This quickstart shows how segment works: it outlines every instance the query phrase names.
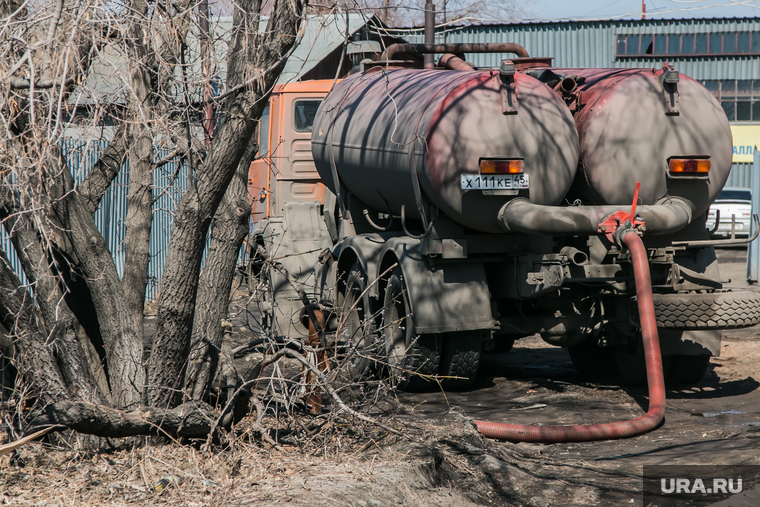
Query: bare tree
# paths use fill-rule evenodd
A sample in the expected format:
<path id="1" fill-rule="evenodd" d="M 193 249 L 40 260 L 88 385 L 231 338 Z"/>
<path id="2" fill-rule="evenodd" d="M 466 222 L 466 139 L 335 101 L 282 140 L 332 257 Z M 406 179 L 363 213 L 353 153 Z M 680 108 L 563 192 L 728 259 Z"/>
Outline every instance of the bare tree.
<path id="1" fill-rule="evenodd" d="M 231 31 L 224 61 L 209 61 L 198 47 L 216 48 L 217 42 L 198 27 L 204 18 L 193 1 L 165 2 L 130 0 L 123 4 L 97 0 L 28 2 L 1 0 L 0 5 L 0 177 L 0 216 L 29 283 L 23 283 L 5 252 L 0 250 L 0 319 L 13 339 L 13 362 L 20 374 L 16 388 L 18 425 L 63 424 L 87 432 L 118 435 L 154 431 L 157 423 L 170 433 L 207 433 L 213 420 L 202 401 L 214 374 L 215 364 L 204 372 L 191 368 L 196 403 L 180 408 L 194 329 L 202 342 L 218 349 L 226 305 L 209 306 L 220 290 L 229 294 L 235 259 L 249 214 L 245 197 L 244 174 L 257 147 L 251 140 L 270 93 L 297 38 L 306 2 L 273 0 L 265 30 L 260 29 L 262 0 L 237 0 L 232 6 Z M 143 360 L 143 320 L 154 200 L 158 197 L 152 174 L 170 160 L 187 164 L 189 187 L 177 207 L 159 292 L 156 336 L 147 362 Z M 109 186 L 124 168 L 129 167 L 128 215 L 125 222 L 124 261 L 121 277 L 107 243 L 96 227 L 94 215 Z M 75 116 L 80 119 L 74 130 L 85 145 L 104 138 L 108 143 L 91 172 L 78 180 L 61 147 Z M 209 74 L 202 67 L 221 69 L 226 64 L 226 91 L 209 100 Z M 219 120 L 212 141 L 204 142 L 200 119 L 209 104 L 215 108 Z M 199 284 L 202 251 L 213 218 L 212 246 L 204 276 L 231 282 Z M 169 157 L 156 157 L 155 146 L 166 146 Z M 134 429 L 135 413 L 146 424 Z M 108 135 L 108 122 L 116 122 L 115 133 Z M 202 312 L 195 313 L 199 289 Z"/>
<path id="2" fill-rule="evenodd" d="M 500 2 L 493 2 L 485 0 L 436 0 L 433 2 L 436 15 L 436 21 L 438 25 L 508 22 L 521 19 L 529 14 L 529 3 L 525 0 L 508 0 Z M 320 12 L 336 9 L 364 12 L 368 15 L 374 15 L 388 27 L 406 27 L 421 26 L 424 21 L 425 0 L 341 0 L 334 2 L 312 3 L 312 8 Z"/>

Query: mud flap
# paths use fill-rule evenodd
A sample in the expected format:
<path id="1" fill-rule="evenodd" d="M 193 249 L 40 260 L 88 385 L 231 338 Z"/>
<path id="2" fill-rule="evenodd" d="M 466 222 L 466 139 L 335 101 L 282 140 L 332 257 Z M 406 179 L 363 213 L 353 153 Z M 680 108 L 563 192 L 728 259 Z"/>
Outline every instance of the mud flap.
<path id="1" fill-rule="evenodd" d="M 408 288 L 415 333 L 420 334 L 445 333 L 456 331 L 469 331 L 481 329 L 494 329 L 497 325 L 491 312 L 490 293 L 487 283 L 484 266 L 480 263 L 440 263 L 433 266 L 421 252 L 420 241 L 409 238 L 394 238 L 388 241 L 381 254 L 380 270 L 398 259 Z"/>

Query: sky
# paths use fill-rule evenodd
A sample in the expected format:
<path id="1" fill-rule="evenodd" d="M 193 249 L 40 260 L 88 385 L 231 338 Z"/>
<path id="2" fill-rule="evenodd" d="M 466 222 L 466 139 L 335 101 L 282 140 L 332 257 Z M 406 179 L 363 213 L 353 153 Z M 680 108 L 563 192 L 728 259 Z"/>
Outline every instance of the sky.
<path id="1" fill-rule="evenodd" d="M 641 19 L 641 0 L 533 0 L 528 3 L 525 19 L 547 20 L 566 19 L 607 19 L 611 18 L 624 19 Z M 648 19 L 694 18 L 701 17 L 760 17 L 760 0 L 645 0 Z"/>

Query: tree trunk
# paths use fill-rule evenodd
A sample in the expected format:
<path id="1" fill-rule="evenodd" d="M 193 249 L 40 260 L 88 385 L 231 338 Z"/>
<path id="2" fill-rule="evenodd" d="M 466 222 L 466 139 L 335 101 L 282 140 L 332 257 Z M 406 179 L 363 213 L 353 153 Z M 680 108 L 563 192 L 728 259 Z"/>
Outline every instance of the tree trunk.
<path id="1" fill-rule="evenodd" d="M 98 159 L 77 190 L 82 197 L 83 203 L 90 213 L 94 215 L 103 196 L 120 171 L 127 153 L 126 122 L 121 122 L 113 138 Z"/>
<path id="2" fill-rule="evenodd" d="M 251 142 L 245 153 L 217 211 L 210 231 L 211 241 L 203 270 L 200 275 L 195 317 L 191 342 L 193 346 L 190 355 L 186 383 L 187 396 L 196 400 L 204 400 L 208 394 L 208 390 L 216 375 L 224 333 L 222 327 L 222 320 L 228 313 L 231 289 L 235 274 L 236 263 L 241 245 L 248 233 L 251 205 L 247 192 L 247 179 L 250 163 L 258 150 L 256 142 Z"/>
<path id="3" fill-rule="evenodd" d="M 32 388 L 31 395 L 40 397 L 42 403 L 50 403 L 59 400 L 67 400 L 69 397 L 67 388 L 51 349 L 45 343 L 47 336 L 40 323 L 38 314 L 31 297 L 12 269 L 4 251 L 0 250 L 0 319 L 5 327 L 11 332 L 16 350 L 16 355 L 24 358 L 19 365 L 19 370 L 26 386 Z"/>
<path id="4" fill-rule="evenodd" d="M 45 407 L 29 421 L 29 430 L 50 425 L 63 425 L 78 432 L 108 438 L 120 438 L 141 435 L 168 435 L 175 437 L 204 438 L 208 436 L 214 424 L 215 416 L 212 409 L 206 405 L 197 403 L 182 405 L 170 410 L 164 410 L 152 408 L 141 408 L 129 412 L 84 402 L 59 401 Z"/>
<path id="5" fill-rule="evenodd" d="M 5 192 L 4 202 L 0 209 L 0 217 L 9 235 L 35 295 L 35 300 L 41 320 L 40 324 L 48 335 L 46 342 L 53 352 L 65 382 L 75 390 L 75 398 L 92 402 L 101 402 L 111 396 L 106 383 L 100 383 L 100 394 L 91 379 L 98 373 L 100 366 L 99 362 L 89 362 L 83 347 L 89 346 L 89 341 L 77 319 L 65 303 L 61 287 L 65 287 L 59 270 L 55 268 L 53 256 L 49 244 L 45 245 L 40 243 L 38 231 L 34 227 L 29 214 L 20 213 L 17 204 L 8 201 L 14 198 L 12 192 Z M 25 356 L 19 356 L 20 361 L 27 360 Z"/>
<path id="6" fill-rule="evenodd" d="M 148 364 L 149 400 L 152 405 L 169 407 L 175 402 L 176 390 L 185 384 L 182 378 L 189 352 L 201 257 L 209 224 L 217 209 L 254 131 L 255 119 L 259 119 L 266 104 L 266 99 L 284 65 L 287 53 L 294 43 L 302 7 L 300 2 L 277 1 L 267 27 L 262 47 L 249 47 L 252 18 L 258 19 L 258 15 L 247 17 L 244 12 L 259 11 L 247 8 L 252 4 L 261 5 L 257 0 L 241 3 L 242 10 L 235 10 L 233 21 L 234 40 L 228 57 L 229 67 L 228 79 L 230 87 L 246 82 L 246 86 L 231 98 L 225 121 L 211 144 L 209 156 L 197 172 L 197 179 L 182 199 L 176 212 L 164 270 L 160 284 L 156 336 Z"/>
<path id="7" fill-rule="evenodd" d="M 134 317 L 125 303 L 123 286 L 107 244 L 97 229 L 91 215 L 77 193 L 73 192 L 73 178 L 66 169 L 59 172 L 65 192 L 64 197 L 50 207 L 51 218 L 62 225 L 68 245 L 61 241 L 60 246 L 68 246 L 66 253 L 72 255 L 76 270 L 82 273 L 87 280 L 105 347 L 109 378 L 114 406 L 121 408 L 131 408 L 140 403 L 142 390 L 145 384 L 145 373 L 142 364 L 142 336 L 137 332 Z"/>
<path id="8" fill-rule="evenodd" d="M 150 77 L 144 69 L 139 67 L 132 72 L 131 81 L 132 89 L 139 102 L 132 117 L 129 128 L 130 149 L 128 153 L 130 172 L 129 192 L 128 194 L 125 243 L 125 257 L 124 272 L 122 280 L 127 311 L 134 317 L 135 326 L 139 336 L 143 336 L 145 295 L 148 279 L 149 247 L 152 219 L 152 182 L 153 140 L 147 125 L 148 119 L 143 116 L 145 110 L 151 110 L 153 106 L 151 98 Z"/>

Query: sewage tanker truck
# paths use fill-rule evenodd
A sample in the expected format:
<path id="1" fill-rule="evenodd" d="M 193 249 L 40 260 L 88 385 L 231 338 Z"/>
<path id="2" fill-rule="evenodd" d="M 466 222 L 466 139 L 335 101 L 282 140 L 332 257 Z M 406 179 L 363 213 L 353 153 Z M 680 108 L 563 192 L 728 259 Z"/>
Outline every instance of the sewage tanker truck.
<path id="1" fill-rule="evenodd" d="M 252 170 L 251 192 L 260 215 L 253 232 L 254 266 L 265 289 L 263 311 L 275 335 L 307 334 L 298 321 L 304 298 L 316 302 L 327 315 L 323 338 L 338 349 L 357 380 L 385 369 L 399 388 L 412 390 L 438 386 L 430 378 L 442 378 L 443 387 L 453 389 L 471 386 L 483 355 L 508 351 L 516 339 L 538 333 L 549 344 L 568 348 L 575 368 L 586 375 L 619 372 L 626 381 L 646 381 L 631 254 L 619 237 L 622 230 L 636 232 L 645 244 L 665 376 L 672 383 L 694 383 L 704 375 L 710 356 L 719 354 L 721 331 L 760 323 L 760 295 L 723 289 L 714 248 L 721 240 L 711 240 L 705 224 L 707 210 L 725 183 L 731 166 L 732 144 L 728 120 L 716 99 L 699 83 L 666 64 L 656 69 L 568 69 L 551 67 L 549 58 L 532 58 L 517 44 L 394 45 L 364 61 L 361 70 L 336 83 L 316 83 L 305 99 L 294 92 L 309 90 L 308 82 L 297 84 L 288 100 L 285 87 L 272 96 L 269 145 L 281 150 Z M 476 69 L 456 55 L 471 52 L 515 53 L 497 68 Z M 443 54 L 436 68 L 421 69 L 420 53 Z M 282 128 L 309 124 L 293 141 Z M 304 151 L 309 134 L 312 158 L 297 155 Z"/>

